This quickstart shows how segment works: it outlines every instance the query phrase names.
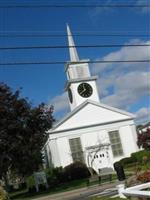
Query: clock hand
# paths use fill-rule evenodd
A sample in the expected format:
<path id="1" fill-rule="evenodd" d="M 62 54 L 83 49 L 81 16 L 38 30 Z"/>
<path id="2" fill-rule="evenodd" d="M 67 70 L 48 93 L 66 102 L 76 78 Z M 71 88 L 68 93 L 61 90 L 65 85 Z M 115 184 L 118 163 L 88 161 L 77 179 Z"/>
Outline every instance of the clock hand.
<path id="1" fill-rule="evenodd" d="M 85 89 L 81 91 L 80 94 L 80 95 L 86 91 Z"/>
<path id="2" fill-rule="evenodd" d="M 85 85 L 83 82 L 83 89 L 86 90 Z"/>

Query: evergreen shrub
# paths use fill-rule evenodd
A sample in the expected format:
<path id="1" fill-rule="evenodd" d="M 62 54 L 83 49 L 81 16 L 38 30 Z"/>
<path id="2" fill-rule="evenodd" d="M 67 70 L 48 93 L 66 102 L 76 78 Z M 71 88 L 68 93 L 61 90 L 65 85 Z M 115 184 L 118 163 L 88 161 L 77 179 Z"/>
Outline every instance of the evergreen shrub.
<path id="1" fill-rule="evenodd" d="M 113 164 L 117 164 L 116 163 L 123 166 L 124 167 L 129 166 L 133 164 L 144 164 L 144 159 L 145 161 L 147 157 L 147 161 L 150 162 L 150 151 L 148 150 L 141 150 L 143 151 L 139 151 L 131 154 L 131 157 L 127 157 L 122 159 L 119 161 L 118 161 L 115 163 Z"/>
<path id="2" fill-rule="evenodd" d="M 88 178 L 90 176 L 89 171 L 87 167 L 84 163 L 77 161 L 73 163 L 72 163 L 64 168 L 64 173 L 68 180 L 75 180 L 79 179 Z"/>
<path id="3" fill-rule="evenodd" d="M 143 162 L 143 158 L 145 157 L 149 158 L 148 159 L 150 163 L 150 151 L 148 150 L 141 150 L 143 151 L 136 152 L 131 154 L 131 157 L 135 159 L 135 161 L 136 159 L 138 163 L 142 163 Z"/>
<path id="4" fill-rule="evenodd" d="M 78 161 L 77 161 L 73 163 L 72 163 L 67 166 L 63 168 L 62 167 L 58 167 L 51 169 L 47 169 L 45 170 L 49 187 L 52 188 L 54 188 L 60 185 L 69 181 L 71 181 L 86 178 L 90 176 L 89 170 L 88 169 L 86 165 Z"/>

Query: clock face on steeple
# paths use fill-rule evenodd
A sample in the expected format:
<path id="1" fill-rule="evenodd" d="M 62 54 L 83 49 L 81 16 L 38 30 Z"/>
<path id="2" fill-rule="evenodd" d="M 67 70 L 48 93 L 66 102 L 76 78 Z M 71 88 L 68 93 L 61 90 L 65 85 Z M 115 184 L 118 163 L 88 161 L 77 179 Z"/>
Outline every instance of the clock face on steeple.
<path id="1" fill-rule="evenodd" d="M 79 95 L 85 98 L 87 98 L 91 96 L 93 92 L 92 86 L 89 84 L 85 82 L 83 83 L 82 83 L 79 85 L 77 90 L 78 90 Z"/>

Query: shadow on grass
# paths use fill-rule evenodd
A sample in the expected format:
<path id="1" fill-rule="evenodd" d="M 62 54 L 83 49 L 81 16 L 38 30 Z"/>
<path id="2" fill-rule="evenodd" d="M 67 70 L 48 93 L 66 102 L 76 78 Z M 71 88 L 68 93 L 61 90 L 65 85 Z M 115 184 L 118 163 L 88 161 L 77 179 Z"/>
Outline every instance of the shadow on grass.
<path id="1" fill-rule="evenodd" d="M 83 179 L 81 180 L 77 180 L 65 183 L 62 184 L 54 188 L 50 188 L 47 190 L 36 193 L 37 192 L 31 193 L 29 193 L 27 189 L 25 190 L 20 191 L 16 192 L 10 193 L 10 198 L 14 200 L 30 200 L 36 198 L 38 198 L 53 194 L 62 192 L 66 192 L 72 190 L 81 188 L 86 187 L 87 187 L 87 179 Z M 96 181 L 92 183 L 91 182 L 90 186 L 97 185 L 100 183 L 97 181 Z M 116 175 L 113 175 L 112 180 L 113 181 L 115 181 L 117 179 Z M 106 184 L 109 182 L 105 181 L 102 181 L 102 184 Z M 129 173 L 126 177 L 130 176 L 131 174 Z"/>
<path id="2" fill-rule="evenodd" d="M 66 183 L 64 183 L 60 185 L 55 188 L 50 188 L 47 190 L 41 191 L 36 193 L 36 192 L 31 193 L 31 192 L 29 193 L 27 189 L 25 190 L 20 191 L 16 192 L 13 192 L 9 194 L 11 199 L 16 200 L 14 199 L 23 200 L 21 199 L 27 200 L 31 199 L 31 196 L 34 200 L 34 198 L 39 197 L 40 197 L 56 193 L 60 192 L 64 192 L 79 188 L 86 187 L 86 184 L 87 180 L 85 179 L 81 180 L 77 180 Z"/>

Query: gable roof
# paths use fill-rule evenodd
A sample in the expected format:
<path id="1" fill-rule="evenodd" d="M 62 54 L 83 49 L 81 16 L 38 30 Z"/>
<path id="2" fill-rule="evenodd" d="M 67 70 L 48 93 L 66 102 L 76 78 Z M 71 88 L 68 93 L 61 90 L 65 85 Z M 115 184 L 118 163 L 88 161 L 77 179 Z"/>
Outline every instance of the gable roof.
<path id="1" fill-rule="evenodd" d="M 56 131 L 69 129 L 70 125 L 69 124 L 71 124 L 71 128 L 76 127 L 78 127 L 82 125 L 86 127 L 86 126 L 93 125 L 98 123 L 99 124 L 114 122 L 116 121 L 130 119 L 134 119 L 135 117 L 136 116 L 130 113 L 107 105 L 90 100 L 87 100 L 81 104 L 77 107 L 71 112 L 67 114 L 64 118 L 54 125 L 52 129 L 48 132 L 51 132 Z M 86 116 L 86 123 L 83 116 L 83 115 Z M 91 115 L 91 111 L 92 109 L 92 113 Z"/>

